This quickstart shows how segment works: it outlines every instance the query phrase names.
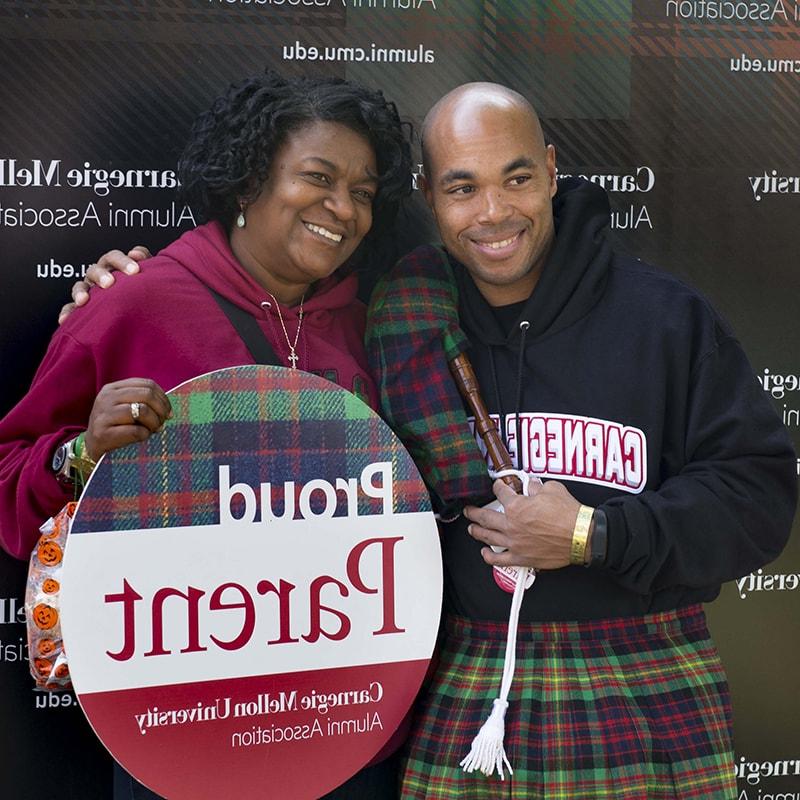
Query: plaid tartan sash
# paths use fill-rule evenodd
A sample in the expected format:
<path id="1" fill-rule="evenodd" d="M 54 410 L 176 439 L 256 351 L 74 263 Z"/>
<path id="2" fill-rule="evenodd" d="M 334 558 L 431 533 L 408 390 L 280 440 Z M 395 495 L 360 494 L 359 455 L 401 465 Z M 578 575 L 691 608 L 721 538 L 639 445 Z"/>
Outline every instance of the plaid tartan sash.
<path id="1" fill-rule="evenodd" d="M 371 368 L 378 384 L 381 414 L 410 452 L 432 494 L 436 510 L 442 512 L 469 499 L 481 498 L 491 494 L 491 484 L 485 463 L 472 433 L 460 395 L 449 370 L 448 361 L 468 348 L 468 342 L 458 323 L 458 296 L 453 271 L 442 248 L 424 245 L 404 258 L 380 281 L 373 294 L 367 316 L 366 345 Z"/>

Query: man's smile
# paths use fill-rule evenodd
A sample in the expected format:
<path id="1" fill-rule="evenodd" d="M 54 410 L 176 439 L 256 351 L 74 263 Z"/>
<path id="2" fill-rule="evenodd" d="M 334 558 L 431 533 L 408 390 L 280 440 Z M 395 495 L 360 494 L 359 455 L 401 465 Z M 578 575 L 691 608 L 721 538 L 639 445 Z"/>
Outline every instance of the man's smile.
<path id="1" fill-rule="evenodd" d="M 493 256 L 504 256 L 515 250 L 521 239 L 525 230 L 521 230 L 510 236 L 506 236 L 502 239 L 479 239 L 470 237 L 471 243 L 477 248 L 483 252 Z"/>

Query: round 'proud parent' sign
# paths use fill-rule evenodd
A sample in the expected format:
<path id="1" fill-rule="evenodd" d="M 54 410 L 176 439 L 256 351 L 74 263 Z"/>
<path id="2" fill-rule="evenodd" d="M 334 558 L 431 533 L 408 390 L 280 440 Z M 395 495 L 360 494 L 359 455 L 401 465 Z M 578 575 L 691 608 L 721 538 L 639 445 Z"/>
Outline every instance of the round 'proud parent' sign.
<path id="1" fill-rule="evenodd" d="M 410 458 L 386 425 L 355 396 L 319 377 L 278 367 L 250 366 L 212 372 L 171 391 L 173 419 L 146 443 L 112 452 L 99 463 L 79 504 L 65 553 L 61 618 L 75 691 L 92 726 L 112 755 L 142 783 L 171 800 L 214 798 L 316 798 L 340 784 L 366 764 L 390 738 L 413 701 L 433 652 L 441 600 L 441 562 L 437 531 L 425 488 Z"/>

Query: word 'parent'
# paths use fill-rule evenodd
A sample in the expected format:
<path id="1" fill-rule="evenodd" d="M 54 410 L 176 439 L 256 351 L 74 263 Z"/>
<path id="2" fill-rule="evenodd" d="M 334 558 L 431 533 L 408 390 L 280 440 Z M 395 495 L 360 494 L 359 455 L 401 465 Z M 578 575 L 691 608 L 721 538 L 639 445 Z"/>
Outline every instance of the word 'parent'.
<path id="1" fill-rule="evenodd" d="M 107 656 L 116 661 L 128 661 L 136 655 L 147 657 L 170 655 L 180 639 L 180 654 L 206 651 L 210 646 L 226 651 L 236 651 L 247 646 L 256 631 L 258 612 L 257 596 L 272 596 L 270 607 L 263 609 L 271 620 L 274 638 L 266 640 L 265 645 L 292 644 L 302 641 L 313 645 L 322 638 L 335 641 L 345 640 L 350 634 L 354 623 L 344 609 L 328 604 L 338 595 L 340 600 L 350 597 L 351 593 L 375 596 L 381 619 L 381 625 L 370 632 L 373 636 L 404 633 L 405 629 L 397 626 L 395 596 L 395 547 L 404 537 L 373 537 L 356 543 L 345 556 L 343 581 L 328 573 L 313 577 L 299 592 L 307 594 L 304 624 L 305 632 L 298 635 L 293 591 L 299 587 L 285 579 L 257 581 L 253 591 L 236 581 L 227 581 L 212 587 L 188 586 L 184 589 L 171 586 L 160 587 L 146 598 L 124 577 L 120 593 L 104 595 L 105 603 L 121 605 L 122 646 L 118 651 L 106 650 Z M 165 637 L 165 604 L 168 600 L 182 607 L 185 615 L 170 630 L 171 643 Z M 238 623 L 235 634 L 225 625 L 228 635 L 224 637 L 215 623 L 220 616 L 229 623 L 231 615 Z M 136 634 L 149 631 L 149 649 L 143 653 Z M 365 559 L 372 562 L 372 568 L 366 568 L 374 578 L 369 584 L 362 572 L 363 563 Z M 147 621 L 138 622 L 137 606 L 142 600 L 146 608 L 142 609 Z M 323 603 L 323 593 L 331 599 Z"/>

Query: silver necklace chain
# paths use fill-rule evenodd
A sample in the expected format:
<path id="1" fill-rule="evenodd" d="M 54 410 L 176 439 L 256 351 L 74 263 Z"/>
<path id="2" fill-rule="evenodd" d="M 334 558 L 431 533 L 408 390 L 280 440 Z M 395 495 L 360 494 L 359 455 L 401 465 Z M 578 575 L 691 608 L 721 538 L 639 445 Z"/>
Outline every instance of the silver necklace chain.
<path id="1" fill-rule="evenodd" d="M 299 358 L 297 354 L 296 349 L 298 343 L 304 314 L 303 307 L 305 292 L 303 295 L 299 304 L 298 323 L 293 344 L 290 339 L 282 314 L 278 301 L 271 293 L 266 292 L 274 302 L 282 329 L 289 349 L 288 361 L 290 362 L 290 369 L 296 369 Z"/>

